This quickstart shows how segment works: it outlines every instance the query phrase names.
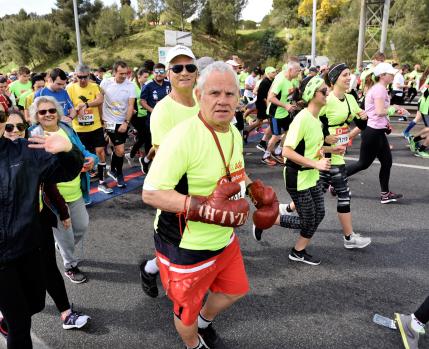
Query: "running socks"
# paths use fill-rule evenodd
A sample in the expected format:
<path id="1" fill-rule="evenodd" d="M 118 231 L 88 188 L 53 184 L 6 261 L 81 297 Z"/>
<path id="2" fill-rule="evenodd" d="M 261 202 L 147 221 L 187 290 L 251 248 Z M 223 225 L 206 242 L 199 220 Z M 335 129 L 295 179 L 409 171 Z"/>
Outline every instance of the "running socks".
<path id="1" fill-rule="evenodd" d="M 100 182 L 104 182 L 104 174 L 106 166 L 106 165 L 105 161 L 104 163 L 99 162 L 97 166 L 98 175 L 99 179 Z"/>
<path id="2" fill-rule="evenodd" d="M 411 318 L 412 318 L 411 322 L 411 326 L 413 330 L 419 333 L 424 333 L 424 324 L 419 321 L 415 316 L 414 314 L 411 314 Z"/>
<path id="3" fill-rule="evenodd" d="M 150 161 L 147 157 L 146 155 L 143 160 L 144 160 L 144 162 L 148 164 L 149 162 L 150 164 Z"/>
<path id="4" fill-rule="evenodd" d="M 414 120 L 410 122 L 405 130 L 404 129 L 404 134 L 408 134 L 411 130 L 416 124 L 414 121 Z"/>
<path id="5" fill-rule="evenodd" d="M 208 326 L 213 322 L 206 319 L 199 313 L 198 318 L 198 328 L 204 329 L 208 327 Z"/>
<path id="6" fill-rule="evenodd" d="M 144 268 L 144 271 L 149 274 L 156 274 L 160 271 L 159 270 L 157 263 L 157 258 L 155 258 L 151 260 L 148 260 Z"/>
<path id="7" fill-rule="evenodd" d="M 353 233 L 353 231 L 350 235 L 346 235 L 344 236 L 345 240 L 350 241 L 351 237 Z"/>

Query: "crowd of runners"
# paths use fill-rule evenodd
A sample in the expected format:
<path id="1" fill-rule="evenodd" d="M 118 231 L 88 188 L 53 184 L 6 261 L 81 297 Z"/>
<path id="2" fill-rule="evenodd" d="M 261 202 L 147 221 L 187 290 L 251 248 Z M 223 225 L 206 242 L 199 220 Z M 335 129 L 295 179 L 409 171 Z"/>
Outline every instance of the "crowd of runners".
<path id="1" fill-rule="evenodd" d="M 387 204 L 401 200 L 402 194 L 392 192 L 389 185 L 392 155 L 388 137 L 392 130 L 391 118 L 399 115 L 402 121 L 410 121 L 403 134 L 415 156 L 429 158 L 429 67 L 422 72 L 420 65 L 396 67 L 386 62 L 383 53 L 377 53 L 366 68 L 353 70 L 344 63 L 304 68 L 296 57 L 288 57 L 280 70 L 270 67 L 248 69 L 236 55 L 223 62 L 207 57 L 197 59 L 189 47 L 177 46 L 169 50 L 165 64 L 148 60 L 139 68 L 131 69 L 124 60 L 115 62 L 111 70 L 91 68 L 80 63 L 71 74 L 57 68 L 36 74 L 23 66 L 15 73 L 0 76 L 0 209 L 0 218 L 0 333 L 7 337 L 8 348 L 31 348 L 31 316 L 44 309 L 46 290 L 55 303 L 64 329 L 83 328 L 91 317 L 74 310 L 68 298 L 63 277 L 56 263 L 56 250 L 62 256 L 65 279 L 77 284 L 88 281 L 80 266 L 75 247 L 85 237 L 89 224 L 90 184 L 96 181 L 98 192 L 108 196 L 113 192 L 112 183 L 119 188 L 125 188 L 124 159 L 131 166 L 140 166 L 144 179 L 142 200 L 157 209 L 154 225 L 154 246 L 144 247 L 154 258 L 141 262 L 140 271 L 143 291 L 152 298 L 159 295 L 157 276 L 173 305 L 175 328 L 187 348 L 226 348 L 212 323 L 216 316 L 250 291 L 238 237 L 233 231 L 251 219 L 255 241 L 263 240 L 263 232 L 275 225 L 300 231 L 299 236 L 287 256 L 293 262 L 317 266 L 322 261 L 307 249 L 325 215 L 324 200 L 325 192 L 336 197 L 338 219 L 342 228 L 344 247 L 348 249 L 370 248 L 371 238 L 355 232 L 352 224 L 351 193 L 347 178 L 371 166 L 376 158 L 380 161 L 380 204 Z M 262 152 L 261 164 L 283 170 L 286 191 L 293 201 L 281 204 L 273 188 L 246 174 L 243 144 L 259 135 L 261 139 L 256 146 Z M 429 297 L 413 315 L 395 314 L 405 348 L 415 348 L 429 318 Z M 345 153 L 359 134 L 361 138 L 359 161 L 346 164 Z M 417 113 L 412 121 L 406 107 L 417 98 Z M 424 122 L 423 129 L 412 135 L 413 126 Z M 247 196 L 254 207 L 251 218 Z"/>

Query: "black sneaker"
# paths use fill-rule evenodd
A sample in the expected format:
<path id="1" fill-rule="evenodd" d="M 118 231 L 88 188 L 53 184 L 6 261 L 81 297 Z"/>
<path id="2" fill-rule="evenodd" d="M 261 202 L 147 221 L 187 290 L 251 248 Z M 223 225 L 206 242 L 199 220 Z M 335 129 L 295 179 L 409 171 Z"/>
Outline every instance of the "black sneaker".
<path id="1" fill-rule="evenodd" d="M 141 165 L 141 170 L 143 174 L 147 174 L 149 170 L 149 166 L 150 162 L 148 163 L 144 161 L 144 157 L 140 157 L 139 159 L 140 167 Z"/>
<path id="2" fill-rule="evenodd" d="M 6 339 L 8 335 L 8 328 L 6 323 L 4 319 L 2 318 L 0 318 L 0 334 L 4 336 Z"/>
<path id="3" fill-rule="evenodd" d="M 65 272 L 65 276 L 67 276 L 73 284 L 74 283 L 79 284 L 87 281 L 87 277 L 80 271 L 78 267 L 74 267 L 74 268 L 67 269 Z"/>
<path id="4" fill-rule="evenodd" d="M 256 241 L 261 241 L 261 237 L 262 237 L 263 230 L 258 228 L 254 225 L 253 226 L 253 236 Z"/>
<path id="5" fill-rule="evenodd" d="M 302 262 L 311 265 L 319 265 L 321 262 L 321 260 L 317 258 L 310 255 L 304 250 L 298 252 L 293 249 L 292 249 L 289 255 L 289 259 L 293 261 Z"/>
<path id="6" fill-rule="evenodd" d="M 212 325 L 211 323 L 207 328 L 203 329 L 202 328 L 198 328 L 198 333 L 202 338 L 205 344 L 211 349 L 227 349 L 227 347 L 222 340 L 218 335 Z"/>
<path id="7" fill-rule="evenodd" d="M 146 260 L 141 263 L 140 268 L 141 283 L 143 291 L 149 296 L 155 299 L 158 295 L 158 288 L 156 278 L 157 280 L 157 274 L 153 274 L 147 273 L 144 269 L 148 261 Z"/>
<path id="8" fill-rule="evenodd" d="M 117 186 L 118 188 L 122 188 L 126 187 L 126 183 L 124 179 L 124 176 L 122 175 L 118 175 L 117 180 Z"/>
<path id="9" fill-rule="evenodd" d="M 381 196 L 381 201 L 379 201 L 383 204 L 386 204 L 394 202 L 398 202 L 396 201 L 404 196 L 402 194 L 398 194 L 391 192 L 387 192 L 389 193 L 382 193 Z"/>

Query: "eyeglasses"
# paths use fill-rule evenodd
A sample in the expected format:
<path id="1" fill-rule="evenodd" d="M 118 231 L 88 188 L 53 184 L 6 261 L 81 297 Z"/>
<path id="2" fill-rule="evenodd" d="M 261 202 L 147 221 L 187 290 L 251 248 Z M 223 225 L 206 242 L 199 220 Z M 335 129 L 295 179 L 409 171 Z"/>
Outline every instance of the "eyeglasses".
<path id="1" fill-rule="evenodd" d="M 182 72 L 185 67 L 188 73 L 193 73 L 197 70 L 197 66 L 193 64 L 187 64 L 185 65 L 181 64 L 177 64 L 175 65 L 174 65 L 170 68 L 169 69 L 173 71 L 176 74 L 178 74 Z"/>
<path id="2" fill-rule="evenodd" d="M 7 121 L 8 115 L 7 113 L 1 110 L 0 111 L 0 123 L 5 123 Z"/>
<path id="3" fill-rule="evenodd" d="M 87 75 L 83 76 L 78 76 L 76 77 L 80 80 L 85 80 L 89 78 L 89 76 Z"/>
<path id="4" fill-rule="evenodd" d="M 46 115 L 47 113 L 51 114 L 55 114 L 57 113 L 57 109 L 55 108 L 48 108 L 50 109 L 38 110 L 38 114 L 42 116 Z"/>
<path id="5" fill-rule="evenodd" d="M 165 74 L 165 70 L 161 69 L 162 70 L 154 70 L 154 74 Z"/>
<path id="6" fill-rule="evenodd" d="M 27 127 L 24 123 L 18 123 L 16 124 L 6 124 L 5 126 L 5 130 L 8 132 L 13 132 L 15 128 L 16 126 L 16 128 L 19 132 L 23 132 Z"/>
<path id="7" fill-rule="evenodd" d="M 328 88 L 326 86 L 325 88 L 318 90 L 317 91 L 317 92 L 321 92 L 324 96 L 327 96 L 328 92 Z"/>

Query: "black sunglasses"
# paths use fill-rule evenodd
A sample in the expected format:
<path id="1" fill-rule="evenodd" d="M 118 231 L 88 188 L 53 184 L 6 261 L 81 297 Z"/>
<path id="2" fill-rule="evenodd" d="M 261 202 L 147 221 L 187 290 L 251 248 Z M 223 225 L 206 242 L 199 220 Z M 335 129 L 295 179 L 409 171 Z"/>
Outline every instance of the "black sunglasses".
<path id="1" fill-rule="evenodd" d="M 188 73 L 193 73 L 197 70 L 197 66 L 194 64 L 187 64 L 185 65 L 181 64 L 177 64 L 175 65 L 174 65 L 170 68 L 168 68 L 174 72 L 174 73 L 178 74 L 182 72 L 185 67 Z"/>
<path id="2" fill-rule="evenodd" d="M 38 114 L 42 116 L 46 115 L 47 113 L 51 114 L 55 114 L 57 113 L 57 109 L 55 108 L 50 108 L 45 110 L 38 110 Z"/>
<path id="3" fill-rule="evenodd" d="M 23 132 L 27 127 L 24 123 L 19 123 L 15 124 L 6 124 L 5 126 L 5 130 L 8 132 L 13 132 L 15 128 L 16 127 L 19 132 Z"/>
<path id="4" fill-rule="evenodd" d="M 8 115 L 7 113 L 1 110 L 0 113 L 0 123 L 5 123 L 7 121 Z"/>
<path id="5" fill-rule="evenodd" d="M 77 76 L 78 79 L 83 80 L 87 79 L 90 77 L 87 75 L 83 76 Z"/>
<path id="6" fill-rule="evenodd" d="M 317 92 L 321 92 L 324 96 L 327 96 L 328 92 L 327 94 L 328 90 L 329 89 L 325 87 L 325 88 L 318 90 L 317 91 Z"/>

